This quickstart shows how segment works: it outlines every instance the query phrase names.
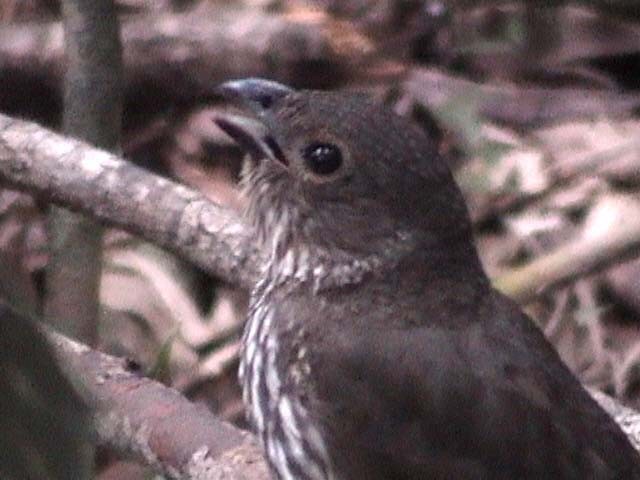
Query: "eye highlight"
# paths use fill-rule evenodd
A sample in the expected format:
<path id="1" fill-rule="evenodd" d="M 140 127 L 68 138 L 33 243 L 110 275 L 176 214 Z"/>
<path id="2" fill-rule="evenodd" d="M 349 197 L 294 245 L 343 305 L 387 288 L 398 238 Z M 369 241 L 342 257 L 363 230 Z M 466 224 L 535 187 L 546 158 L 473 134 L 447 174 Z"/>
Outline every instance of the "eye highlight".
<path id="1" fill-rule="evenodd" d="M 339 147 L 331 143 L 315 142 L 304 147 L 301 152 L 306 166 L 314 173 L 320 175 L 330 175 L 339 169 L 343 163 L 343 156 Z"/>

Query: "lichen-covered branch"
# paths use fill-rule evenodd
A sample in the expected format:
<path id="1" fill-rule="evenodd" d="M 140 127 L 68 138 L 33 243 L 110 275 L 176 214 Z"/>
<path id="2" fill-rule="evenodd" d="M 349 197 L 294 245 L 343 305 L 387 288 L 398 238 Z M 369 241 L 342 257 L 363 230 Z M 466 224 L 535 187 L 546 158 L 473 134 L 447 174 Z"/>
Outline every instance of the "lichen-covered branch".
<path id="1" fill-rule="evenodd" d="M 261 262 L 250 228 L 241 222 L 233 212 L 211 202 L 198 192 L 153 174 L 102 150 L 96 149 L 76 140 L 58 135 L 35 124 L 0 115 L 0 177 L 4 182 L 74 210 L 86 213 L 105 223 L 123 228 L 148 240 L 178 253 L 212 274 L 239 286 L 252 288 Z"/>

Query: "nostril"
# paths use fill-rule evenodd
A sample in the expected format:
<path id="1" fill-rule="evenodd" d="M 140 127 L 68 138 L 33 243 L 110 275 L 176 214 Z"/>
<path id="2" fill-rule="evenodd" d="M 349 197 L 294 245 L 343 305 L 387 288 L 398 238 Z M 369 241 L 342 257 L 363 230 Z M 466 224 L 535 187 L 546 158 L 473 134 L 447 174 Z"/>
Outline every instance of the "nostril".
<path id="1" fill-rule="evenodd" d="M 261 94 L 263 95 L 258 95 L 256 99 L 261 106 L 265 109 L 269 109 L 272 106 L 273 102 L 273 98 L 271 95 L 265 94 Z"/>

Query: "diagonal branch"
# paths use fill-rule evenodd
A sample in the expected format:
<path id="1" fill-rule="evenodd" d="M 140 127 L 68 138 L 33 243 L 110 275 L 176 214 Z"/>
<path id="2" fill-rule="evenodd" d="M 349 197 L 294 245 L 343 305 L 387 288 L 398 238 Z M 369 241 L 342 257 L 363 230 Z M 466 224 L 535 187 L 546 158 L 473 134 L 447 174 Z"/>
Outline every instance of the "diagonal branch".
<path id="1" fill-rule="evenodd" d="M 99 444 L 110 446 L 122 454 L 142 462 L 171 479 L 226 480 L 268 480 L 269 474 L 260 449 L 252 436 L 216 418 L 205 406 L 192 403 L 177 391 L 140 375 L 128 368 L 126 360 L 106 355 L 51 331 L 46 331 L 47 336 L 61 365 L 80 386 L 81 393 L 88 397 L 92 407 L 92 428 Z"/>
<path id="2" fill-rule="evenodd" d="M 552 289 L 561 286 L 581 277 L 603 270 L 608 267 L 623 260 L 637 255 L 640 250 L 640 217 L 629 217 L 625 222 L 608 232 L 606 236 L 588 237 L 577 239 L 568 244 L 564 245 L 524 266 L 510 270 L 494 280 L 496 288 L 520 303 L 526 303 Z"/>
<path id="3" fill-rule="evenodd" d="M 75 140 L 58 135 L 35 124 L 0 115 L 0 178 L 9 184 L 74 210 L 84 212 L 104 223 L 122 228 L 178 253 L 212 274 L 245 288 L 251 288 L 256 278 L 261 261 L 252 237 L 251 229 L 240 221 L 234 213 L 210 201 L 196 191 L 146 171 L 118 157 Z"/>

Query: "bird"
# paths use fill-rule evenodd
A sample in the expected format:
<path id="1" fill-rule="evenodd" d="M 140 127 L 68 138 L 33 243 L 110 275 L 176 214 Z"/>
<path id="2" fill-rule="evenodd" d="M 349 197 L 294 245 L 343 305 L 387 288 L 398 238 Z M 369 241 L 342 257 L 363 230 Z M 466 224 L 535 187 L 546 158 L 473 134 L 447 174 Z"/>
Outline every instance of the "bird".
<path id="1" fill-rule="evenodd" d="M 239 183 L 246 202 L 245 217 L 255 231 L 255 239 L 266 259 L 252 293 L 242 343 L 239 375 L 249 419 L 262 444 L 274 478 L 282 480 L 553 479 L 640 479 L 640 457 L 618 425 L 591 397 L 538 328 L 515 303 L 493 289 L 478 257 L 466 202 L 434 140 L 419 127 L 359 93 L 295 89 L 272 80 L 249 78 L 229 81 L 217 86 L 217 94 L 229 107 L 213 121 L 247 152 Z"/>

